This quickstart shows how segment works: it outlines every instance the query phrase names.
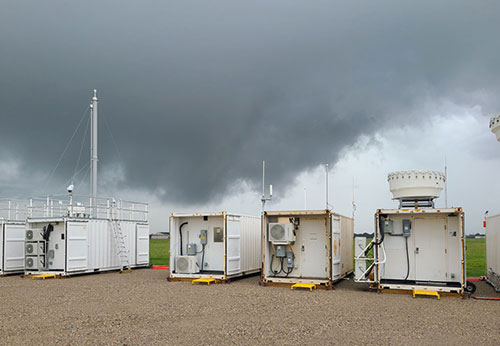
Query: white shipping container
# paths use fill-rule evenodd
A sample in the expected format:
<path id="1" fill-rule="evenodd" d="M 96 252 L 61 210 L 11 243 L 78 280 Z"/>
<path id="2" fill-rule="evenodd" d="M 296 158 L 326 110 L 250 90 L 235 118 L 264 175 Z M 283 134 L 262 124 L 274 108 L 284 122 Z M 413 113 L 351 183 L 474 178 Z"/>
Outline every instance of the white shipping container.
<path id="1" fill-rule="evenodd" d="M 334 213 L 329 210 L 314 210 L 312 211 L 264 211 L 263 227 L 262 258 L 262 281 L 263 285 L 272 284 L 283 284 L 306 283 L 320 285 L 325 285 L 328 289 L 335 282 L 353 272 L 353 219 Z"/>
<path id="2" fill-rule="evenodd" d="M 65 276 L 87 273 L 126 269 L 149 266 L 149 224 L 147 220 L 147 205 L 142 203 L 121 201 L 116 202 L 112 199 L 97 198 L 95 204 L 76 203 L 72 195 L 69 204 L 51 197 L 42 200 L 30 199 L 29 205 L 30 215 L 26 220 L 25 233 L 25 256 L 24 261 L 26 274 L 54 274 Z"/>
<path id="3" fill-rule="evenodd" d="M 376 266 L 373 275 L 378 289 L 422 290 L 430 290 L 444 292 L 464 293 L 466 282 L 465 259 L 464 214 L 461 208 L 436 209 L 430 208 L 422 209 L 379 209 L 375 214 L 376 227 L 374 253 Z"/>
<path id="4" fill-rule="evenodd" d="M 241 215 L 224 212 L 212 213 L 190 214 L 172 213 L 170 219 L 170 280 L 194 279 L 199 278 L 210 278 L 227 281 L 233 278 L 252 274 L 260 271 L 260 243 L 261 237 L 259 217 Z"/>
<path id="5" fill-rule="evenodd" d="M 57 274 L 62 276 L 122 269 L 126 262 L 130 268 L 149 266 L 149 227 L 147 223 L 131 221 L 119 221 L 124 241 L 125 263 L 119 254 L 117 242 L 114 236 L 111 223 L 116 221 L 101 219 L 90 219 L 71 217 L 64 217 L 60 218 L 52 218 L 28 219 L 26 226 L 26 233 L 46 229 L 51 225 L 53 229 L 49 236 L 47 241 L 26 236 L 26 246 L 30 245 L 41 250 L 37 253 L 25 251 L 26 274 L 38 274 L 45 273 Z"/>
<path id="6" fill-rule="evenodd" d="M 486 218 L 486 249 L 487 279 L 490 284 L 492 284 L 496 291 L 500 293 L 500 214 Z"/>

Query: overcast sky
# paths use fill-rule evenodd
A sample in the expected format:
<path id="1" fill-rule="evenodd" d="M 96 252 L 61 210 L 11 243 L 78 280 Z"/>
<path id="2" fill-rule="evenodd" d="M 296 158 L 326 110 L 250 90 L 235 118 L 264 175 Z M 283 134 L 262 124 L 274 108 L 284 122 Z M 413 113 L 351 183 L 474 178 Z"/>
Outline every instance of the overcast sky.
<path id="1" fill-rule="evenodd" d="M 338 212 L 351 216 L 353 195 L 356 202 L 356 232 L 372 231 L 375 209 L 395 206 L 388 189 L 386 174 L 394 170 L 443 170 L 446 156 L 449 169 L 448 204 L 466 208 L 468 233 L 479 231 L 484 210 L 500 211 L 500 145 L 488 128 L 489 117 L 500 112 L 500 22 L 498 1 L 422 1 L 409 3 L 398 1 L 140 1 L 0 1 L 0 187 L 2 197 L 64 193 L 68 182 L 75 180 L 77 193 L 88 194 L 88 141 L 82 143 L 87 123 L 85 115 L 94 88 L 98 89 L 100 113 L 99 194 L 150 201 L 153 231 L 166 230 L 170 211 L 230 210 L 258 215 L 262 159 L 267 161 L 267 180 L 274 185 L 275 198 L 268 207 L 280 209 L 325 208 L 324 163 L 330 163 L 330 202 Z M 54 168 L 81 118 L 81 126 L 54 174 Z M 444 205 L 444 194 L 437 204 Z"/>

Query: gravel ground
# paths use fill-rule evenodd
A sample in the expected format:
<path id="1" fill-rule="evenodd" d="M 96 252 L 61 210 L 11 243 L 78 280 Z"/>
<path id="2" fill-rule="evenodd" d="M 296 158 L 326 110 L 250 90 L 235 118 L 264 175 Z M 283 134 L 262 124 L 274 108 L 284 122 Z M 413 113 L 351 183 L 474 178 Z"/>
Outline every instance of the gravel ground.
<path id="1" fill-rule="evenodd" d="M 235 281 L 230 284 L 196 286 L 183 282 L 166 282 L 168 271 L 144 269 L 125 274 L 111 273 L 75 277 L 67 279 L 41 281 L 14 277 L 0 278 L 0 297 L 2 302 L 0 317 L 0 344 L 98 344 L 121 345 L 168 344 L 254 344 L 258 343 L 278 345 L 291 344 L 463 344 L 498 345 L 500 338 L 500 301 L 483 301 L 445 297 L 438 301 L 434 298 L 422 297 L 414 299 L 409 295 L 367 292 L 349 280 L 338 283 L 336 291 L 295 291 L 282 287 L 259 287 L 258 276 Z M 483 283 L 478 283 L 480 295 L 497 296 L 491 288 Z"/>

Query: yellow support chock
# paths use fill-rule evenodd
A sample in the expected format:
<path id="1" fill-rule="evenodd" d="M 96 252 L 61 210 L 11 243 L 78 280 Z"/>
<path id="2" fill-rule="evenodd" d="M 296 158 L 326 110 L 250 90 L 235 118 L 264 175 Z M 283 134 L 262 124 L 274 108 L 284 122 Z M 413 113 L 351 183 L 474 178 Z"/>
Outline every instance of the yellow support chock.
<path id="1" fill-rule="evenodd" d="M 215 279 L 211 278 L 200 278 L 198 279 L 192 280 L 192 285 L 194 285 L 196 283 L 206 283 L 209 287 L 210 283 L 215 283 L 216 281 Z"/>
<path id="2" fill-rule="evenodd" d="M 316 285 L 314 284 L 297 283 L 291 286 L 291 290 L 294 290 L 294 288 L 306 288 L 310 290 L 312 292 L 313 289 L 316 289 Z"/>
<path id="3" fill-rule="evenodd" d="M 32 279 L 40 279 L 44 280 L 48 278 L 54 278 L 55 280 L 56 276 L 55 274 L 41 274 L 39 275 L 34 275 L 33 274 Z"/>
<path id="4" fill-rule="evenodd" d="M 418 295 L 435 296 L 440 300 L 440 295 L 437 291 L 423 290 L 413 290 L 413 298 L 415 298 L 417 294 Z"/>

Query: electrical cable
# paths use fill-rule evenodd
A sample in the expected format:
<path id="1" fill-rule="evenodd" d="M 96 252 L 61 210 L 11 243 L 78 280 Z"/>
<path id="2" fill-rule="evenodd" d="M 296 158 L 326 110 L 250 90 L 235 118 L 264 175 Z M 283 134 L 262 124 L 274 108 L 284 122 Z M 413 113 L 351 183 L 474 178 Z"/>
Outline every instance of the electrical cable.
<path id="1" fill-rule="evenodd" d="M 379 242 L 374 242 L 373 245 L 381 245 L 384 240 L 385 235 L 385 231 L 384 233 L 382 225 L 383 220 L 382 215 L 379 215 L 379 231 L 381 235 L 381 238 Z"/>
<path id="2" fill-rule="evenodd" d="M 182 223 L 179 227 L 180 243 L 180 255 L 183 256 L 183 249 L 182 232 L 182 227 L 187 224 L 189 223 L 187 222 Z"/>
<path id="3" fill-rule="evenodd" d="M 205 244 L 202 244 L 202 260 L 201 267 L 201 271 L 203 271 L 204 264 L 205 248 Z"/>
<path id="4" fill-rule="evenodd" d="M 410 270 L 409 256 L 408 243 L 408 237 L 405 237 L 406 250 L 407 266 L 407 272 L 406 276 L 404 280 L 406 281 L 408 279 Z"/>
<path id="5" fill-rule="evenodd" d="M 50 234 L 54 229 L 53 225 L 49 223 L 48 226 L 45 227 L 44 225 L 43 230 L 42 238 L 46 241 L 48 242 L 49 240 Z"/>
<path id="6" fill-rule="evenodd" d="M 282 270 L 278 271 L 273 270 L 273 264 L 275 256 L 276 255 L 272 254 L 270 265 L 270 268 L 271 274 L 272 272 L 275 277 L 277 275 L 282 272 L 280 271 Z"/>

